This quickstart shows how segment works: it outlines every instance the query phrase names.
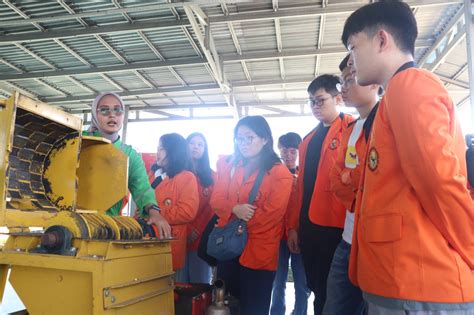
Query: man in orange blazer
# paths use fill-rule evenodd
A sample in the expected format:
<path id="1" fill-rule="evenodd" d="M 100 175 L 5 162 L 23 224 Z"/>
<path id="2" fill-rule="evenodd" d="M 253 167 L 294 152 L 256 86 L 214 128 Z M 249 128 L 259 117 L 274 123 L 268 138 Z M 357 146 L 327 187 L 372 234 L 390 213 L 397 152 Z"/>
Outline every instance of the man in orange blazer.
<path id="1" fill-rule="evenodd" d="M 360 117 L 349 125 L 349 127 L 343 135 L 340 149 L 338 151 L 338 157 L 335 165 L 331 170 L 331 189 L 336 197 L 343 203 L 346 209 L 346 215 L 342 239 L 335 251 L 327 281 L 327 297 L 323 313 L 329 315 L 335 314 L 358 315 L 363 314 L 365 306 L 360 288 L 353 286 L 349 279 L 348 270 L 355 216 L 354 209 L 356 194 L 360 180 L 360 174 L 365 166 L 365 157 L 367 149 L 367 145 L 374 119 L 378 108 L 379 94 L 381 89 L 379 85 L 375 84 L 367 86 L 361 86 L 357 84 L 352 68 L 348 63 L 349 55 L 347 55 L 339 65 L 342 79 L 342 94 L 345 105 L 356 109 Z"/>
<path id="2" fill-rule="evenodd" d="M 305 137 L 299 148 L 300 155 L 299 160 L 300 171 L 296 185 L 296 196 L 294 204 L 289 206 L 287 226 L 288 232 L 288 247 L 292 253 L 301 252 L 309 289 L 315 293 L 314 308 L 315 314 L 322 314 L 326 296 L 326 281 L 334 252 L 341 239 L 345 216 L 345 208 L 342 203 L 335 198 L 329 188 L 330 184 L 329 173 L 335 163 L 338 149 L 341 143 L 342 134 L 353 119 L 349 116 L 339 112 L 338 105 L 342 104 L 341 88 L 339 76 L 324 74 L 312 81 L 308 88 L 309 104 L 313 114 L 320 122 L 317 127 Z"/>
<path id="3" fill-rule="evenodd" d="M 417 25 L 412 11 L 406 3 L 397 1 L 384 1 L 367 5 L 354 12 L 346 21 L 342 37 L 343 42 L 350 52 L 359 85 L 382 84 L 386 90 L 375 119 L 367 152 L 367 165 L 362 175 L 364 184 L 357 197 L 355 226 L 350 260 L 350 276 L 352 281 L 362 289 L 364 298 L 369 304 L 369 314 L 474 314 L 474 204 L 467 188 L 466 172 L 465 143 L 455 112 L 456 108 L 442 82 L 430 72 L 415 67 L 414 60 L 414 46 L 417 35 Z"/>

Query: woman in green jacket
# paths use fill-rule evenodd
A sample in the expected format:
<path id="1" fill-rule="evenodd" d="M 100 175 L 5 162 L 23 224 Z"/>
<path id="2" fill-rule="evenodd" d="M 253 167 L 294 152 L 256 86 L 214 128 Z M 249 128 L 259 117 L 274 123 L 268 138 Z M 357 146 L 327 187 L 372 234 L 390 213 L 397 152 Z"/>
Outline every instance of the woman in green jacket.
<path id="1" fill-rule="evenodd" d="M 93 102 L 91 111 L 92 117 L 91 125 L 88 130 L 83 132 L 83 135 L 101 137 L 110 140 L 114 146 L 122 151 L 129 157 L 128 172 L 128 188 L 136 204 L 138 209 L 143 209 L 149 216 L 148 223 L 156 225 L 162 237 L 169 238 L 171 235 L 171 228 L 165 218 L 160 214 L 160 210 L 157 204 L 154 191 L 150 186 L 145 167 L 142 159 L 139 153 L 129 145 L 124 144 L 120 139 L 119 132 L 123 126 L 124 114 L 124 105 L 119 95 L 111 92 L 106 92 L 98 95 Z M 120 211 L 122 207 L 122 199 L 107 211 L 107 214 L 113 216 L 120 215 Z"/>

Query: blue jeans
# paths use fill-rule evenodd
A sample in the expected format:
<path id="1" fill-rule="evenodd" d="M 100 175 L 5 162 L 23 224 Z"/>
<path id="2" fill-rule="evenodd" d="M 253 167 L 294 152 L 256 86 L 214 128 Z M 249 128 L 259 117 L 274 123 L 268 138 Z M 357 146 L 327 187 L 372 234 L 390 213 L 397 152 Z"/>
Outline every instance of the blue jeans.
<path id="1" fill-rule="evenodd" d="M 183 283 L 201 283 L 210 284 L 211 278 L 211 267 L 203 260 L 197 255 L 197 251 L 188 251 L 186 257 L 185 265 L 181 269 L 177 270 L 175 276 L 176 282 Z"/>
<path id="2" fill-rule="evenodd" d="M 364 313 L 365 305 L 360 288 L 353 285 L 350 281 L 348 273 L 351 245 L 343 240 L 341 240 L 334 254 L 327 282 L 327 295 L 324 307 L 323 314 L 331 315 L 335 314 L 340 315 L 358 315 Z"/>
<path id="3" fill-rule="evenodd" d="M 286 240 L 281 240 L 280 247 L 278 267 L 273 284 L 272 300 L 270 314 L 273 315 L 284 315 L 286 310 L 285 299 L 285 293 L 290 257 L 295 289 L 295 296 L 294 315 L 307 315 L 307 307 L 310 291 L 307 286 L 305 272 L 302 259 L 300 254 L 294 254 L 289 251 Z"/>

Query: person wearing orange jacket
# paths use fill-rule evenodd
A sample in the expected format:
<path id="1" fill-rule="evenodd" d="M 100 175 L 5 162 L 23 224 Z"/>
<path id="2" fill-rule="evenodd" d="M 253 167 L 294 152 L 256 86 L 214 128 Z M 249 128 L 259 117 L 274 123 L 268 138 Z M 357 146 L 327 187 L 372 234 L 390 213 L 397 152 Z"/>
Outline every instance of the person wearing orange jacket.
<path id="1" fill-rule="evenodd" d="M 270 315 L 284 315 L 286 310 L 285 295 L 287 278 L 288 278 L 289 263 L 291 260 L 291 269 L 294 283 L 295 299 L 294 307 L 292 313 L 294 315 L 307 315 L 307 305 L 310 292 L 307 286 L 305 273 L 302 259 L 300 253 L 290 253 L 287 242 L 286 227 L 288 219 L 288 210 L 285 215 L 282 238 L 280 244 L 278 267 L 273 284 L 271 306 L 270 311 Z M 301 137 L 296 133 L 290 132 L 281 136 L 278 141 L 278 148 L 280 152 L 280 157 L 285 165 L 294 176 L 292 194 L 290 195 L 289 206 L 293 203 L 296 196 L 296 181 L 299 169 L 297 165 L 298 153 L 298 148 L 302 141 Z M 291 209 L 290 206 L 286 209 Z"/>
<path id="2" fill-rule="evenodd" d="M 347 55 L 340 64 L 342 80 L 342 95 L 345 105 L 356 108 L 360 117 L 349 125 L 348 129 L 344 132 L 336 163 L 330 172 L 331 182 L 331 189 L 335 195 L 344 205 L 346 209 L 346 215 L 342 239 L 335 251 L 328 277 L 326 302 L 322 313 L 329 315 L 334 314 L 357 315 L 364 314 L 365 305 L 360 288 L 353 285 L 350 281 L 348 273 L 354 223 L 354 208 L 356 193 L 359 186 L 361 168 L 365 167 L 365 156 L 372 125 L 377 111 L 379 95 L 381 87 L 375 84 L 367 86 L 358 85 L 351 67 L 348 63 L 349 55 Z"/>
<path id="3" fill-rule="evenodd" d="M 174 133 L 164 135 L 160 138 L 156 156 L 156 163 L 152 168 L 152 173 L 150 177 L 151 186 L 155 189 L 156 198 L 161 209 L 161 213 L 170 224 L 172 228 L 172 237 L 176 239 L 171 244 L 173 268 L 176 272 L 176 281 L 179 283 L 182 277 L 180 269 L 184 267 L 185 263 L 187 239 L 187 227 L 194 219 L 197 213 L 199 204 L 198 185 L 194 174 L 190 170 L 190 158 L 188 146 L 186 141 L 181 135 Z"/>
<path id="4" fill-rule="evenodd" d="M 367 165 L 362 175 L 363 190 L 359 189 L 356 201 L 356 216 L 350 262 L 350 279 L 362 289 L 364 298 L 368 303 L 368 314 L 474 314 L 474 203 L 467 188 L 465 151 L 466 147 L 459 123 L 455 116 L 456 108 L 442 82 L 431 72 L 416 68 L 413 60 L 417 28 L 416 20 L 409 5 L 403 2 L 374 2 L 357 10 L 346 21 L 342 37 L 344 44 L 349 50 L 359 85 L 381 84 L 385 90 L 373 126 L 367 154 Z"/>
<path id="5" fill-rule="evenodd" d="M 315 293 L 314 308 L 315 314 L 321 314 L 325 302 L 327 277 L 334 252 L 341 239 L 345 216 L 345 208 L 341 202 L 337 200 L 330 190 L 329 172 L 335 163 L 343 132 L 347 129 L 349 123 L 353 120 L 351 116 L 339 112 L 338 105 L 342 105 L 342 97 L 340 93 L 340 80 L 337 76 L 325 74 L 318 77 L 312 81 L 308 88 L 309 102 L 313 114 L 320 122 L 317 127 L 306 136 L 299 148 L 300 155 L 299 160 L 300 172 L 297 180 L 296 189 L 297 198 L 288 213 L 288 245 L 291 252 L 296 253 L 301 250 L 307 281 L 309 289 Z"/>
<path id="6" fill-rule="evenodd" d="M 214 215 L 209 203 L 216 177 L 215 172 L 211 170 L 207 142 L 203 134 L 196 132 L 191 134 L 186 138 L 191 156 L 191 160 L 193 167 L 193 171 L 196 177 L 198 185 L 199 205 L 196 217 L 188 226 L 187 252 L 185 266 L 182 270 L 183 276 L 180 282 L 189 283 L 205 283 L 209 284 L 211 281 L 211 266 L 205 261 L 198 256 L 198 249 L 202 235 L 208 223 Z"/>
<path id="7" fill-rule="evenodd" d="M 273 149 L 273 139 L 269 125 L 262 116 L 247 116 L 239 121 L 234 130 L 235 150 L 233 156 L 220 158 L 217 165 L 217 177 L 210 203 L 212 208 L 218 216 L 218 226 L 222 227 L 232 220 L 239 219 L 247 221 L 248 241 L 240 257 L 227 261 L 219 261 L 217 267 L 217 277 L 224 280 L 229 293 L 240 300 L 240 308 L 241 314 L 252 315 L 268 314 L 271 297 L 272 285 L 277 267 L 279 246 L 282 232 L 283 220 L 292 188 L 293 177 L 286 167 L 282 164 Z M 248 204 L 248 199 L 259 172 L 264 171 L 264 176 L 253 204 Z"/>

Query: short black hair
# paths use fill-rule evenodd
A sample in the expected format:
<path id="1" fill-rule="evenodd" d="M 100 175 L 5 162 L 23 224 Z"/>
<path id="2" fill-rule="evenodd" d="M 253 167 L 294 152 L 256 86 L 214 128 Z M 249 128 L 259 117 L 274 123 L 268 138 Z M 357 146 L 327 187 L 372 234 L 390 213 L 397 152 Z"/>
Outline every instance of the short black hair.
<path id="1" fill-rule="evenodd" d="M 348 63 L 350 55 L 348 54 L 341 62 L 339 65 L 339 68 L 341 72 L 348 66 Z"/>
<path id="2" fill-rule="evenodd" d="M 334 96 L 340 94 L 340 93 L 337 87 L 337 84 L 341 84 L 341 81 L 339 77 L 335 75 L 328 74 L 324 74 L 319 76 L 311 82 L 307 89 L 307 93 L 313 94 L 320 89 L 323 89 L 328 93 Z"/>
<path id="3" fill-rule="evenodd" d="M 178 174 L 185 170 L 192 171 L 190 155 L 187 142 L 182 136 L 176 133 L 162 135 L 159 141 L 161 145 L 166 152 L 166 165 L 163 169 L 171 179 Z"/>
<path id="4" fill-rule="evenodd" d="M 298 148 L 302 141 L 302 138 L 296 133 L 292 132 L 288 132 L 288 133 L 281 136 L 280 137 L 278 141 L 278 146 L 280 147 L 289 148 L 293 148 L 298 149 Z"/>
<path id="5" fill-rule="evenodd" d="M 373 36 L 381 28 L 383 28 L 392 35 L 397 45 L 401 51 L 410 53 L 414 57 L 415 42 L 418 35 L 417 24 L 416 20 L 412 11 L 408 4 L 404 2 L 395 0 L 386 0 L 366 5 L 353 12 L 345 22 L 342 38 L 343 44 L 347 47 L 349 36 L 365 31 L 369 36 Z"/>

